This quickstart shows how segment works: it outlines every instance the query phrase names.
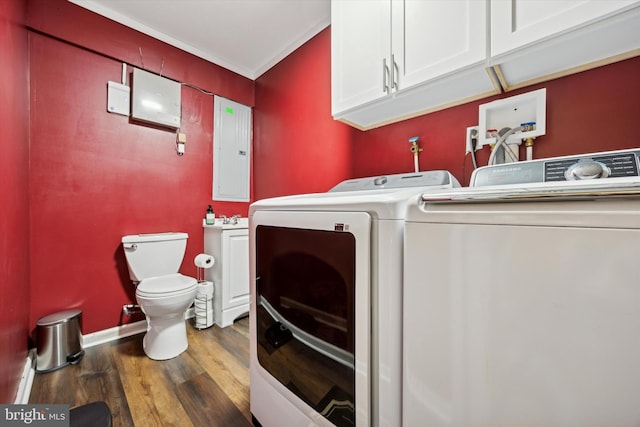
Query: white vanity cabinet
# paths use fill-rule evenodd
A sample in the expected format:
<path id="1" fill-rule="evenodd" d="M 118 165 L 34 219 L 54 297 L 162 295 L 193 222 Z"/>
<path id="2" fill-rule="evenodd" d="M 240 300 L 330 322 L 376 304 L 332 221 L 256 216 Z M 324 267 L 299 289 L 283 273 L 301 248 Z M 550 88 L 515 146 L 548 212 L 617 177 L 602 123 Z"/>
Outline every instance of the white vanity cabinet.
<path id="1" fill-rule="evenodd" d="M 332 113 L 334 117 L 364 129 L 383 124 L 391 118 L 421 114 L 434 107 L 482 94 L 486 96 L 496 92 L 494 84 L 485 70 L 487 58 L 486 0 L 379 0 L 373 1 L 351 0 L 332 0 Z"/>
<path id="2" fill-rule="evenodd" d="M 204 225 L 204 252 L 215 257 L 214 266 L 205 270 L 205 280 L 214 282 L 214 290 L 213 303 L 215 323 L 220 327 L 225 327 L 231 325 L 235 319 L 249 312 L 249 260 L 248 237 L 248 218 L 240 218 L 237 224 L 223 224 L 223 220 L 217 218 L 214 225 Z"/>
<path id="3" fill-rule="evenodd" d="M 553 0 L 491 0 L 491 60 L 503 88 L 509 90 L 577 72 L 638 55 L 640 46 L 640 1 L 636 0 Z"/>

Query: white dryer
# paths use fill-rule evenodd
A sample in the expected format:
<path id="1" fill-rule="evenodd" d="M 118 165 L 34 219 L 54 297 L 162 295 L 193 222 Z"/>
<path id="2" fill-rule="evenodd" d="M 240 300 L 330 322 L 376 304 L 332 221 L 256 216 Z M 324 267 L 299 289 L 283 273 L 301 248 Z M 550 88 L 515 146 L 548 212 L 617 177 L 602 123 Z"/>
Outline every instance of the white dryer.
<path id="1" fill-rule="evenodd" d="M 426 193 L 409 206 L 406 218 L 403 359 L 403 426 L 540 426 L 551 427 L 640 426 L 640 287 L 637 250 L 640 246 L 640 149 L 542 160 L 481 168 L 475 172 L 471 182 L 477 187 Z"/>
<path id="2" fill-rule="evenodd" d="M 401 330 L 403 231 L 406 205 L 427 189 L 459 187 L 458 181 L 445 170 L 349 180 L 343 182 L 327 193 L 301 195 L 262 200 L 251 205 L 249 219 L 251 296 L 250 307 L 250 406 L 253 419 L 265 427 L 298 426 L 399 426 L 401 405 Z"/>

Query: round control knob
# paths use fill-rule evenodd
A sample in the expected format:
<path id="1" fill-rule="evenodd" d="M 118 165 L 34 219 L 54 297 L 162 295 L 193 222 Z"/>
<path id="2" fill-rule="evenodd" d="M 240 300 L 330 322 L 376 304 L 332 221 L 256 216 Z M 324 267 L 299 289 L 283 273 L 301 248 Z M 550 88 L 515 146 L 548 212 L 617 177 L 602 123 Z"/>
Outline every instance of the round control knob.
<path id="1" fill-rule="evenodd" d="M 379 185 L 383 185 L 387 183 L 387 177 L 383 176 L 382 177 L 378 177 L 374 179 L 374 185 L 379 186 Z"/>
<path id="2" fill-rule="evenodd" d="M 609 168 L 603 163 L 589 159 L 583 159 L 572 165 L 565 171 L 565 178 L 568 180 L 581 180 L 605 178 L 609 176 L 611 172 Z"/>

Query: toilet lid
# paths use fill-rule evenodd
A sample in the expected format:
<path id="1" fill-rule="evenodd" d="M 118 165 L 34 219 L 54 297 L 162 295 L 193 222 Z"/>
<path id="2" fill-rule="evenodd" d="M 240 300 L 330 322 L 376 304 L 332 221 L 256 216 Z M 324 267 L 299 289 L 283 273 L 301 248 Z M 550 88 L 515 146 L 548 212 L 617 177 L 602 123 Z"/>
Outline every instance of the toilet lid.
<path id="1" fill-rule="evenodd" d="M 167 296 L 191 291 L 195 289 L 197 285 L 196 279 L 180 274 L 171 274 L 169 275 L 161 276 L 144 279 L 139 284 L 135 292 L 140 295 L 153 296 Z"/>

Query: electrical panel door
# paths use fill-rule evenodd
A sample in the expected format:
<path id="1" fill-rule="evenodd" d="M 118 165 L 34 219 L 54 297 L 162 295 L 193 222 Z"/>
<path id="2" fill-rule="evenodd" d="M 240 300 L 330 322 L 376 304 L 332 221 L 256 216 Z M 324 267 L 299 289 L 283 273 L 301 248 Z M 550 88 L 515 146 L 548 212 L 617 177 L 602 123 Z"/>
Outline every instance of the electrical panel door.
<path id="1" fill-rule="evenodd" d="M 220 201 L 250 201 L 249 189 L 252 116 L 251 108 L 247 106 L 216 95 L 214 99 L 213 184 L 213 200 Z"/>

